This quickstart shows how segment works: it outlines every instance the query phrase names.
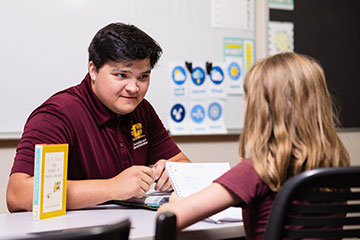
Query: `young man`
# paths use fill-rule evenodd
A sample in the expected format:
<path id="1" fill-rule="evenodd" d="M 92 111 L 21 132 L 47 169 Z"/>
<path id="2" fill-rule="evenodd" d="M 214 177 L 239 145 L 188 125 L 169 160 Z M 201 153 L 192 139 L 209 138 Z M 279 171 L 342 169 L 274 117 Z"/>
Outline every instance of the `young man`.
<path id="1" fill-rule="evenodd" d="M 137 27 L 120 23 L 112 23 L 100 30 L 93 39 L 88 49 L 89 53 L 88 73 L 83 81 L 78 85 L 57 93 L 51 97 L 31 114 L 25 126 L 23 135 L 18 146 L 7 189 L 7 204 L 10 212 L 28 210 L 32 210 L 34 155 L 35 144 L 45 144 L 68 143 L 69 147 L 67 195 L 67 209 L 83 208 L 96 205 L 110 200 L 144 196 L 155 179 L 158 180 L 155 189 L 166 191 L 171 189 L 171 184 L 165 171 L 165 161 L 189 161 L 172 140 L 151 105 L 144 98 L 149 86 L 151 70 L 158 60 L 162 52 L 160 46 L 149 36 Z"/>

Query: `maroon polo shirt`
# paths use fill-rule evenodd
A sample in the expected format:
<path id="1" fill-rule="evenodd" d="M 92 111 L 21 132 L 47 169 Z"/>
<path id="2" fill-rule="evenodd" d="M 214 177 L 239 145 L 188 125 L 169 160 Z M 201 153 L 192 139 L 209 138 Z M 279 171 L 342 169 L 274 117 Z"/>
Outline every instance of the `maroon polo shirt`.
<path id="1" fill-rule="evenodd" d="M 264 234 L 268 217 L 270 213 L 271 207 L 276 194 L 269 189 L 266 184 L 263 183 L 258 176 L 250 160 L 249 159 L 245 159 L 220 177 L 214 181 L 219 183 L 228 189 L 240 198 L 244 204 L 242 211 L 244 227 L 247 239 L 258 240 L 262 240 Z"/>
<path id="2" fill-rule="evenodd" d="M 68 179 L 72 180 L 83 179 L 104 179 L 111 178 L 132 165 L 152 165 L 160 159 L 168 159 L 178 154 L 180 150 L 168 134 L 157 114 L 149 102 L 144 99 L 131 114 L 123 115 L 118 115 L 114 113 L 101 103 L 92 90 L 88 74 L 83 81 L 78 85 L 57 93 L 32 112 L 26 123 L 22 137 L 17 148 L 14 162 L 11 173 L 20 172 L 33 175 L 34 169 L 34 152 L 35 144 L 46 144 L 69 143 Z"/>

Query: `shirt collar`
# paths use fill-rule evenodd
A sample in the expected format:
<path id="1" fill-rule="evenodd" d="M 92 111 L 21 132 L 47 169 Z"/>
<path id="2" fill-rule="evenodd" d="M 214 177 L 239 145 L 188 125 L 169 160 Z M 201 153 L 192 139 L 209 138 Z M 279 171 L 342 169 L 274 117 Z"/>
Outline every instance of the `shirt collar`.
<path id="1" fill-rule="evenodd" d="M 113 112 L 104 105 L 98 98 L 93 91 L 92 87 L 91 86 L 91 80 L 89 74 L 87 74 L 84 79 L 81 83 L 80 86 L 80 90 L 87 106 L 89 110 L 99 125 L 102 125 L 109 121 L 110 119 L 118 117 L 118 114 L 117 114 Z"/>

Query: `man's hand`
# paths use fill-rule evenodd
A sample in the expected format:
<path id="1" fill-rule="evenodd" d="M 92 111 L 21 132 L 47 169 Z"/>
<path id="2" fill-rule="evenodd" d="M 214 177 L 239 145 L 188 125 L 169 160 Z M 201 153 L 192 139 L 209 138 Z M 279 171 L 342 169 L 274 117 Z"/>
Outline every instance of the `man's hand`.
<path id="1" fill-rule="evenodd" d="M 152 168 L 154 172 L 155 176 L 156 185 L 155 186 L 155 190 L 160 191 L 165 191 L 163 192 L 169 191 L 173 189 L 169 178 L 165 170 L 166 160 L 160 160 L 156 162 L 156 163 Z"/>
<path id="2" fill-rule="evenodd" d="M 155 190 L 159 191 L 171 191 L 173 188 L 170 181 L 165 169 L 166 161 L 183 162 L 190 162 L 190 161 L 184 153 L 181 152 L 167 160 L 158 160 L 155 165 L 152 166 L 155 176 L 156 183 L 155 188 Z"/>
<path id="3" fill-rule="evenodd" d="M 150 188 L 150 187 L 154 181 L 155 177 L 152 168 L 144 166 L 131 166 L 120 173 L 116 176 L 110 179 L 110 190 L 112 194 L 112 200 L 123 200 L 128 199 L 132 197 L 138 197 L 136 198 L 144 197 L 146 193 Z"/>

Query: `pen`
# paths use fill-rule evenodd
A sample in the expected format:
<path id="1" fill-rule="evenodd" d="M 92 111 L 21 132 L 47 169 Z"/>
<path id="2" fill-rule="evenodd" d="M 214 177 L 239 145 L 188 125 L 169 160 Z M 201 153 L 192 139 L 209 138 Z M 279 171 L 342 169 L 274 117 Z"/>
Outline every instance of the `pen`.
<path id="1" fill-rule="evenodd" d="M 153 170 L 154 176 L 156 172 L 156 165 L 154 166 L 155 165 L 151 166 Z M 155 185 L 158 181 L 158 179 L 154 179 L 154 180 Z"/>

